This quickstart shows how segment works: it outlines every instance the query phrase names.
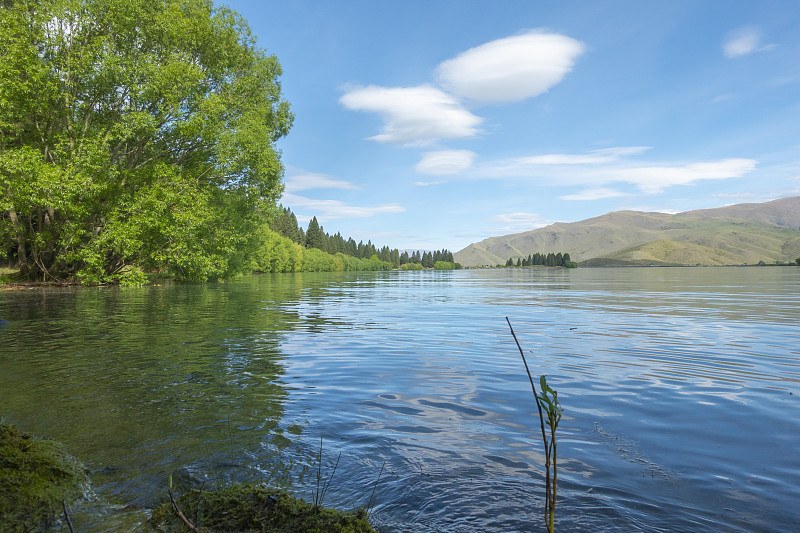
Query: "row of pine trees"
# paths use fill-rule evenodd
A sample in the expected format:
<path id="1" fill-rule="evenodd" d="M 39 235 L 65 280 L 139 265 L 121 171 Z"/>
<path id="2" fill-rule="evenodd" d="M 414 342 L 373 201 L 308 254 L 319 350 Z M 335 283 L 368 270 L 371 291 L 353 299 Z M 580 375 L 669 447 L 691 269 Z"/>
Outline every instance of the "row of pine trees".
<path id="1" fill-rule="evenodd" d="M 391 249 L 387 246 L 378 247 L 369 241 L 365 244 L 360 240 L 357 244 L 353 238 L 346 239 L 338 232 L 333 235 L 327 234 L 314 216 L 305 231 L 300 227 L 294 214 L 288 207 L 282 207 L 270 224 L 270 229 L 300 245 L 310 248 L 314 248 L 332 254 L 340 253 L 362 259 L 368 259 L 376 255 L 379 260 L 389 262 L 396 268 L 408 263 L 420 264 L 423 268 L 433 268 L 437 261 L 454 263 L 453 253 L 445 249 L 423 252 L 417 251 L 405 251 L 401 252 L 397 249 Z"/>
<path id="2" fill-rule="evenodd" d="M 554 253 L 543 254 L 538 252 L 527 256 L 527 258 L 518 256 L 515 263 L 514 258 L 509 258 L 505 266 L 509 267 L 546 266 L 557 267 L 555 266 L 568 267 L 578 266 L 572 262 L 568 253 Z"/>

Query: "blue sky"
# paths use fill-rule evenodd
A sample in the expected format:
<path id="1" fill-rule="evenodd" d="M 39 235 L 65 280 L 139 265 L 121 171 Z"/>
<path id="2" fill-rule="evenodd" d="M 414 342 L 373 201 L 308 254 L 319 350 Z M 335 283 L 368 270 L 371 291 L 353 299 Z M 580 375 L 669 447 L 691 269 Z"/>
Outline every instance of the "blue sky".
<path id="1" fill-rule="evenodd" d="M 279 143 L 286 169 L 283 205 L 290 207 L 304 224 L 315 215 L 327 232 L 401 249 L 459 249 L 484 238 L 529 230 L 555 222 L 571 222 L 622 209 L 674 212 L 800 195 L 800 2 L 716 0 L 535 2 L 531 1 L 283 1 L 236 0 L 225 3 L 246 18 L 261 47 L 277 55 L 283 67 L 282 88 L 296 116 L 292 132 Z"/>

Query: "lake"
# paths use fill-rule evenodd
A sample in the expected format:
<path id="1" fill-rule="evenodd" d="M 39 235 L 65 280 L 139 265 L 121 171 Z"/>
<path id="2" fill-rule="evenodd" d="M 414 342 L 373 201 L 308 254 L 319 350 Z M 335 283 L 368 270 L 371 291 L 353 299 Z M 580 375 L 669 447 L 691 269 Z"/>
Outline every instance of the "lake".
<path id="1" fill-rule="evenodd" d="M 736 268 L 531 269 L 260 275 L 222 283 L 116 288 L 38 288 L 0 293 L 0 416 L 28 431 L 59 439 L 91 469 L 94 495 L 72 511 L 77 531 L 134 530 L 166 493 L 169 474 L 178 469 L 206 479 L 207 489 L 234 480 L 265 481 L 313 501 L 322 438 L 322 474 L 325 480 L 342 454 L 324 503 L 346 509 L 367 505 L 374 487 L 373 523 L 382 531 L 543 531 L 544 461 L 539 422 L 528 379 L 504 317 L 510 318 L 535 376 L 546 374 L 565 411 L 558 431 L 559 489 L 555 514 L 557 531 L 757 531 L 784 532 L 796 529 L 800 515 L 800 267 Z"/>

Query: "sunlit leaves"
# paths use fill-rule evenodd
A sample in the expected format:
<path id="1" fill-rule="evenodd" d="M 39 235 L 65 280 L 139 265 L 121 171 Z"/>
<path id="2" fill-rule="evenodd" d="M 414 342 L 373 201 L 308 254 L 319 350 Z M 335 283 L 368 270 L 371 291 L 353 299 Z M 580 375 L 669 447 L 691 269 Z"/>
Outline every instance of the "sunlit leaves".
<path id="1" fill-rule="evenodd" d="M 558 393 L 549 386 L 546 381 L 546 375 L 540 376 L 540 391 L 537 397 L 541 404 L 547 414 L 547 422 L 550 427 L 553 434 L 558 426 L 562 415 L 562 409 L 558 399 Z"/>
<path id="2" fill-rule="evenodd" d="M 243 18 L 207 0 L 47 0 L 14 2 L 0 13 L 0 208 L 3 212 L 0 246 L 8 255 L 16 255 L 23 272 L 36 279 L 74 277 L 93 283 L 139 278 L 141 269 L 167 270 L 182 278 L 200 280 L 226 276 L 247 268 L 249 257 L 262 242 L 255 236 L 281 192 L 282 164 L 273 143 L 288 132 L 293 118 L 287 103 L 281 100 L 278 60 L 258 49 Z"/>

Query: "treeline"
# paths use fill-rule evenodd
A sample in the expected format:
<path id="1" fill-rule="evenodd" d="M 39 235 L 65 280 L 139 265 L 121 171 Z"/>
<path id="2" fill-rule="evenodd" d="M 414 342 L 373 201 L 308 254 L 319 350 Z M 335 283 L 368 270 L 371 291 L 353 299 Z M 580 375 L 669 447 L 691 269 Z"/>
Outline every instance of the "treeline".
<path id="1" fill-rule="evenodd" d="M 524 257 L 517 257 L 515 263 L 514 258 L 509 258 L 505 266 L 508 267 L 519 267 L 540 266 L 559 267 L 576 268 L 578 263 L 571 261 L 569 253 L 551 253 L 543 254 L 538 252 Z"/>
<path id="2" fill-rule="evenodd" d="M 393 268 L 400 268 L 404 265 L 419 265 L 419 268 L 435 268 L 437 262 L 444 263 L 452 263 L 454 268 L 461 268 L 454 260 L 452 252 L 446 249 L 422 252 L 418 251 L 405 251 L 401 252 L 397 249 L 391 249 L 387 246 L 378 247 L 369 240 L 366 244 L 361 241 L 357 242 L 352 238 L 345 239 L 339 232 L 333 235 L 327 234 L 314 216 L 311 220 L 305 232 L 299 225 L 293 212 L 288 207 L 279 207 L 278 212 L 270 224 L 270 228 L 278 234 L 307 249 L 316 249 L 332 255 L 341 254 L 359 259 L 371 259 L 374 255 L 379 261 L 390 263 Z M 414 268 L 405 267 L 406 270 Z"/>
<path id="3" fill-rule="evenodd" d="M 269 229 L 263 229 L 261 237 L 261 244 L 254 255 L 249 267 L 249 271 L 278 273 L 287 272 L 318 272 L 391 270 L 393 266 L 390 262 L 382 261 L 375 255 L 368 259 L 354 257 L 340 253 L 331 254 L 315 248 L 307 248 Z"/>

